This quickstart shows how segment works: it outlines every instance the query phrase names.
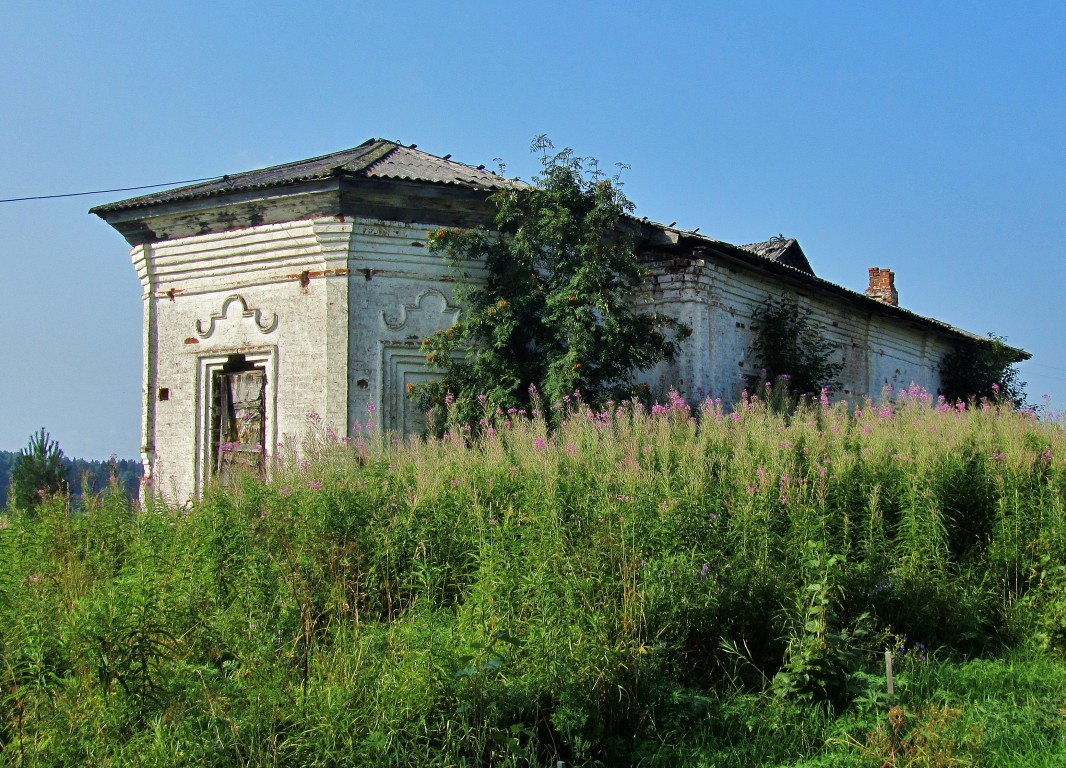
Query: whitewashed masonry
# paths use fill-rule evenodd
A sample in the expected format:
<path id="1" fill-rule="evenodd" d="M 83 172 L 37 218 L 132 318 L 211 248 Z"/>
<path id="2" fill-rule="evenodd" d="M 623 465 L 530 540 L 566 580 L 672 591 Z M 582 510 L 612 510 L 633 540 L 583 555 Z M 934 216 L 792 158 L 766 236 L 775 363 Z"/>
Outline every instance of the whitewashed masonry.
<path id="1" fill-rule="evenodd" d="M 153 489 L 178 503 L 195 497 L 216 477 L 224 481 L 229 463 L 267 465 L 290 437 L 297 443 L 312 420 L 347 434 L 356 421 L 411 433 L 421 421 L 405 391 L 428 377 L 419 341 L 459 320 L 462 310 L 453 302 L 453 273 L 426 248 L 427 231 L 443 226 L 477 226 L 490 222 L 489 194 L 515 182 L 389 141 L 371 140 L 353 149 L 99 207 L 92 210 L 126 237 L 143 287 L 144 364 L 142 458 Z M 816 278 L 794 240 L 739 247 L 643 220 L 634 224 L 653 277 L 637 302 L 679 318 L 694 329 L 677 360 L 644 374 L 657 395 L 673 387 L 692 400 L 711 394 L 733 402 L 756 364 L 748 358 L 753 310 L 769 296 L 790 295 L 811 308 L 829 337 L 844 351 L 844 394 L 878 393 L 885 385 L 939 387 L 939 360 L 968 334 L 896 307 L 891 272 L 872 269 L 869 297 Z M 478 264 L 463 266 L 477 280 Z"/>

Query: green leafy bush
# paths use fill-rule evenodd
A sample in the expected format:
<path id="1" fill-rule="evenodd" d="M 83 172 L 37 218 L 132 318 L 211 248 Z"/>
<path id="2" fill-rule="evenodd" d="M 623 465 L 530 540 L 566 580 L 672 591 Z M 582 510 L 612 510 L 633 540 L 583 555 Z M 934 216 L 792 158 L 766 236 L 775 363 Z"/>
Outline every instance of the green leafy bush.
<path id="1" fill-rule="evenodd" d="M 1013 350 L 1006 346 L 1004 337 L 990 334 L 988 340 L 974 340 L 961 343 L 941 361 L 942 394 L 951 402 L 986 399 L 993 400 L 1001 399 L 1017 408 L 1025 406 L 1025 382 L 1020 381 L 1018 372 L 1014 364 L 1021 361 Z"/>
<path id="2" fill-rule="evenodd" d="M 457 276 L 456 297 L 462 309 L 462 321 L 435 334 L 422 342 L 427 364 L 441 371 L 440 380 L 421 386 L 415 394 L 424 410 L 444 411 L 445 400 L 457 421 L 477 426 L 485 408 L 534 408 L 531 395 L 538 387 L 549 404 L 579 390 L 587 401 L 597 405 L 633 395 L 633 374 L 674 356 L 678 345 L 691 331 L 666 315 L 642 310 L 635 302 L 647 274 L 635 255 L 635 242 L 627 217 L 634 207 L 621 190 L 620 180 L 606 178 L 594 161 L 575 156 L 569 148 L 552 155 L 550 142 L 543 136 L 533 146 L 543 152 L 543 170 L 531 186 L 514 184 L 492 196 L 496 211 L 492 229 L 440 229 L 429 233 L 430 252 L 443 255 Z M 473 265 L 486 273 L 483 281 L 473 281 L 469 272 Z"/>
<path id="3" fill-rule="evenodd" d="M 788 296 L 768 298 L 753 311 L 752 328 L 755 334 L 750 350 L 763 370 L 761 374 L 749 378 L 748 386 L 759 393 L 766 382 L 782 384 L 784 389 L 791 393 L 818 396 L 823 389 L 833 389 L 839 386 L 837 379 L 844 366 L 842 362 L 832 360 L 838 348 L 823 335 L 813 317 L 810 309 Z"/>

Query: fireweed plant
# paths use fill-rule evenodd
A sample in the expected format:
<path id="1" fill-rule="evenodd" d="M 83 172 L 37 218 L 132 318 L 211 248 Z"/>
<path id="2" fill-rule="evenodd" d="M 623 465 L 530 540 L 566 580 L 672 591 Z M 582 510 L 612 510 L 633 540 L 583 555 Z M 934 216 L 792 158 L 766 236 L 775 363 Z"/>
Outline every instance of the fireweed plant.
<path id="1" fill-rule="evenodd" d="M 306 443 L 275 463 L 268 483 L 249 477 L 179 509 L 155 499 L 135 508 L 113 488 L 73 516 L 58 496 L 30 515 L 9 512 L 0 524 L 0 766 L 121 765 L 522 766 L 567 765 L 1053 765 L 1065 758 L 1066 636 L 1066 432 L 1062 418 L 1041 420 L 996 401 L 954 405 L 911 389 L 851 405 L 807 400 L 788 418 L 749 395 L 731 410 L 715 399 L 693 405 L 676 396 L 651 408 L 627 401 L 591 408 L 578 391 L 544 403 L 535 392 L 525 413 L 483 404 L 481 437 L 461 422 L 437 440 L 413 441 L 382 434 L 368 418 L 346 436 L 311 417 Z M 887 701 L 882 665 L 886 649 L 896 652 L 896 698 Z"/>

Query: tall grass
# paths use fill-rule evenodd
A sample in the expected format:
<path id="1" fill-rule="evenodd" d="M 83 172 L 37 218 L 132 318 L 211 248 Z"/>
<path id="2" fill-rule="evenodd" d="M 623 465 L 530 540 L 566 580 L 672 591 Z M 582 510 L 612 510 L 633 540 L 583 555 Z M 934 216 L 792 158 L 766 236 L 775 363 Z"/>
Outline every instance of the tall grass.
<path id="1" fill-rule="evenodd" d="M 350 440 L 313 428 L 301 456 L 277 464 L 267 484 L 251 478 L 180 509 L 156 500 L 134 509 L 114 490 L 73 515 L 59 498 L 33 516 L 10 512 L 0 523 L 0 765 L 470 765 L 753 765 L 806 762 L 813 765 L 949 765 L 1062 760 L 1066 679 L 1054 657 L 1066 651 L 1066 439 L 1062 425 L 990 403 L 958 409 L 911 390 L 874 404 L 805 403 L 785 413 L 748 397 L 729 414 L 714 400 L 693 407 L 676 398 L 649 411 L 628 403 L 595 414 L 576 397 L 536 415 L 486 413 L 481 438 L 456 423 L 442 440 L 402 441 L 361 428 Z M 878 663 L 894 650 L 900 672 L 898 700 L 888 702 Z M 1027 713 L 1023 730 L 1004 719 L 1018 705 Z"/>

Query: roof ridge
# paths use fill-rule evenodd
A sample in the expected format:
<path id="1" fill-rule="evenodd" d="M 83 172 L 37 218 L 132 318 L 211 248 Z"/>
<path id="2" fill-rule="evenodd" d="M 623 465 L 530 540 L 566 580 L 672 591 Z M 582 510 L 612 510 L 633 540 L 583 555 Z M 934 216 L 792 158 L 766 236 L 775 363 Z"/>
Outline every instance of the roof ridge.
<path id="1" fill-rule="evenodd" d="M 334 173 L 344 172 L 368 174 L 374 166 L 388 158 L 402 146 L 400 142 L 379 138 L 369 140 L 351 150 L 343 150 L 335 154 L 341 154 L 360 148 L 367 147 L 367 152 L 359 157 L 357 167 L 350 167 L 351 161 L 342 164 L 333 169 Z M 327 159 L 331 155 L 324 155 L 320 160 Z"/>
<path id="2" fill-rule="evenodd" d="M 394 140 L 371 138 L 354 147 L 299 160 L 213 177 L 209 180 L 93 207 L 89 212 L 100 215 L 136 208 L 148 208 L 162 203 L 211 198 L 252 189 L 263 189 L 346 176 L 351 178 L 390 177 L 425 183 L 456 184 L 470 188 L 488 191 L 517 183 L 487 169 L 452 160 L 450 155 L 441 157 Z M 396 173 L 387 165 L 391 161 L 396 165 Z"/>
<path id="3" fill-rule="evenodd" d="M 372 173 L 377 167 L 391 158 L 394 153 L 400 150 L 418 155 L 425 159 L 467 169 L 471 172 L 490 175 L 504 182 L 510 183 L 514 180 L 488 169 L 486 165 L 475 166 L 452 158 L 450 154 L 440 156 L 419 148 L 415 145 L 408 146 L 395 142 L 394 150 L 385 154 L 370 164 L 366 169 L 366 173 Z"/>
<path id="4" fill-rule="evenodd" d="M 363 148 L 371 149 L 373 145 L 381 143 L 386 144 L 392 144 L 394 149 L 399 143 L 390 140 L 378 138 L 371 138 L 353 147 L 326 153 L 321 155 L 283 163 L 275 164 L 232 174 L 225 174 L 217 178 L 229 177 L 231 179 L 267 171 L 272 171 L 304 165 L 308 165 L 334 157 L 347 154 Z"/>

